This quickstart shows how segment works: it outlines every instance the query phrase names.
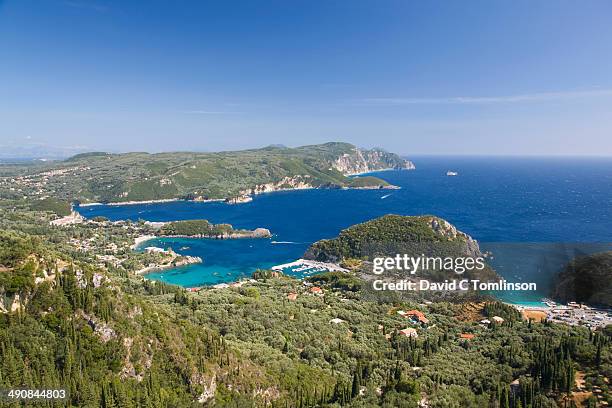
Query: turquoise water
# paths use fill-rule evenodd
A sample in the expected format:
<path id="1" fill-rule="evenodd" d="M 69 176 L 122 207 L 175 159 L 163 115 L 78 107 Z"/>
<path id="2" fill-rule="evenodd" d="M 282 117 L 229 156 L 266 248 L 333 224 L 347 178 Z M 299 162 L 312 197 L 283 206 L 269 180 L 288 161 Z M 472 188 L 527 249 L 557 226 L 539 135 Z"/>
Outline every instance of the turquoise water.
<path id="1" fill-rule="evenodd" d="M 121 206 L 94 206 L 78 208 L 85 217 L 104 216 L 112 220 L 124 219 L 158 221 L 204 218 L 216 223 L 230 223 L 239 228 L 268 227 L 274 234 L 273 239 L 245 240 L 167 239 L 162 242 L 148 242 L 147 245 L 169 246 L 181 253 L 200 256 L 205 260 L 203 264 L 147 275 L 151 278 L 186 286 L 197 286 L 231 281 L 250 274 L 256 269 L 292 261 L 302 256 L 309 244 L 320 239 L 334 237 L 343 228 L 388 213 L 407 215 L 433 214 L 446 219 L 481 242 L 482 247 L 494 253 L 493 264 L 508 281 L 537 281 L 539 290 L 538 294 L 516 293 L 503 295 L 507 300 L 518 302 L 534 302 L 547 293 L 551 276 L 565 261 L 576 254 L 593 252 L 612 248 L 608 243 L 612 241 L 612 159 L 498 158 L 452 157 L 416 157 L 416 171 L 385 171 L 375 175 L 403 188 L 396 190 L 305 190 L 258 195 L 251 203 L 239 204 L 179 202 Z M 448 170 L 459 171 L 459 177 L 449 177 L 445 175 Z"/>

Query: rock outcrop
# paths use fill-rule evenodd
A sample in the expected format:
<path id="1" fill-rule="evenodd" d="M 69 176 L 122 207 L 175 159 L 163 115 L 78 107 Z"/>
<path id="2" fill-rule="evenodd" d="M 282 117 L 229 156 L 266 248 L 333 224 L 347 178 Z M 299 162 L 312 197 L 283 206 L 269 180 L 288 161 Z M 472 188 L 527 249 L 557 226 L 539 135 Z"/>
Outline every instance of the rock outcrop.
<path id="1" fill-rule="evenodd" d="M 281 181 L 259 184 L 252 188 L 240 191 L 239 196 L 228 199 L 224 201 L 231 204 L 245 203 L 246 202 L 252 201 L 252 195 L 280 191 L 302 189 L 310 189 L 316 187 L 310 182 L 311 176 L 309 175 L 298 175 L 291 177 L 284 177 Z"/>
<path id="2" fill-rule="evenodd" d="M 365 150 L 363 149 L 355 148 L 349 153 L 344 153 L 334 161 L 332 167 L 346 175 L 352 175 L 376 171 L 391 169 L 403 169 L 410 170 L 415 169 L 414 164 L 410 161 L 403 159 L 397 155 L 380 149 Z"/>

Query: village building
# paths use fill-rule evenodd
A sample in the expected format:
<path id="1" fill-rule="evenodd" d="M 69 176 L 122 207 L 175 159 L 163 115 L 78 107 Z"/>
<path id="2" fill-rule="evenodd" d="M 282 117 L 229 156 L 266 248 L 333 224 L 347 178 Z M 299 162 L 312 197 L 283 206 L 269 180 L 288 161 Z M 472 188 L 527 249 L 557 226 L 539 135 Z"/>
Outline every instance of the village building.
<path id="1" fill-rule="evenodd" d="M 418 334 L 416 329 L 412 328 L 406 328 L 401 330 L 400 329 L 399 333 L 404 336 L 414 338 L 418 338 Z"/>
<path id="2" fill-rule="evenodd" d="M 411 310 L 405 313 L 403 316 L 411 319 L 412 320 L 416 323 L 420 323 L 421 324 L 426 325 L 430 322 L 429 321 L 421 311 L 414 309 L 416 310 Z"/>

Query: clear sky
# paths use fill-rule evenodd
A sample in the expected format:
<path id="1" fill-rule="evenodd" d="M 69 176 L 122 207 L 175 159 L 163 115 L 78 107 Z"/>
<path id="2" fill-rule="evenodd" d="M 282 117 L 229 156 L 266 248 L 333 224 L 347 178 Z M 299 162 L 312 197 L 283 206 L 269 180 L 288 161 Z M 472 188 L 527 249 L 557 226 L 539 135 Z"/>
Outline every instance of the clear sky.
<path id="1" fill-rule="evenodd" d="M 208 1 L 0 0 L 0 149 L 8 151 L 18 146 L 49 146 L 113 151 L 218 150 L 258 147 L 278 142 L 290 146 L 340 140 L 366 147 L 379 146 L 401 154 L 542 154 L 612 155 L 612 1 L 484 1 L 350 0 Z"/>

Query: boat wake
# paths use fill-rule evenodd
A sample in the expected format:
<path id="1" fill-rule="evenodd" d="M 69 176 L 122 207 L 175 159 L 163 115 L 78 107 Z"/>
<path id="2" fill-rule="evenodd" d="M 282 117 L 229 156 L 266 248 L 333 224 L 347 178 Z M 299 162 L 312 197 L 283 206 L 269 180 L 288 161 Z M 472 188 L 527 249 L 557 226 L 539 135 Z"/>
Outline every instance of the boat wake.
<path id="1" fill-rule="evenodd" d="M 301 244 L 300 242 L 286 241 L 271 241 L 272 244 Z"/>
<path id="2" fill-rule="evenodd" d="M 392 195 L 393 194 L 388 194 L 384 195 L 381 197 L 379 198 L 381 199 L 385 199 Z"/>

